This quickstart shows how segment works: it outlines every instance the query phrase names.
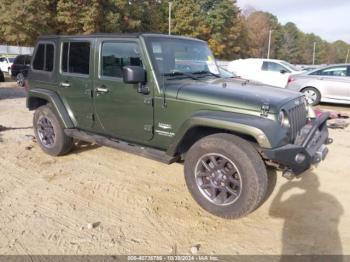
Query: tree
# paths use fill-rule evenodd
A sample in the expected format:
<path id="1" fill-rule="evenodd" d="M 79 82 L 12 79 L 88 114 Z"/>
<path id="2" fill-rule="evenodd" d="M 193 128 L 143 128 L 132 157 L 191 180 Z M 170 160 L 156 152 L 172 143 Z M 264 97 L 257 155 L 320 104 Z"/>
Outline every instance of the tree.
<path id="1" fill-rule="evenodd" d="M 33 45 L 39 35 L 46 34 L 51 34 L 56 32 L 56 26 L 54 17 L 55 1 L 43 0 L 2 0 L 0 3 L 0 11 L 1 33 L 3 40 L 9 44 Z"/>

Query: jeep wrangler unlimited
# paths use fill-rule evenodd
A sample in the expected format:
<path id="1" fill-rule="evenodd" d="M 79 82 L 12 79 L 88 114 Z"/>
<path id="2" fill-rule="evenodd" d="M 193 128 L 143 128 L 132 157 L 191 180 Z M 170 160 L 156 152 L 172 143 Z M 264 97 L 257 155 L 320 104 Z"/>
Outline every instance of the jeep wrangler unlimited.
<path id="1" fill-rule="evenodd" d="M 226 218 L 239 218 L 258 208 L 266 198 L 270 187 L 274 185 L 273 175 L 268 174 L 267 165 L 282 170 L 284 176 L 290 179 L 324 159 L 328 151 L 326 145 L 332 142 L 328 135 L 326 123 L 328 113 L 316 118 L 302 95 L 296 92 L 265 86 L 257 86 L 240 79 L 222 77 L 210 49 L 204 41 L 184 37 L 153 34 L 98 34 L 79 36 L 45 36 L 38 39 L 28 79 L 27 108 L 35 110 L 33 122 L 36 138 L 42 150 L 54 157 L 68 153 L 73 148 L 73 139 L 86 141 L 131 152 L 169 164 L 184 161 L 185 180 L 191 194 L 200 206 L 211 213 Z"/>

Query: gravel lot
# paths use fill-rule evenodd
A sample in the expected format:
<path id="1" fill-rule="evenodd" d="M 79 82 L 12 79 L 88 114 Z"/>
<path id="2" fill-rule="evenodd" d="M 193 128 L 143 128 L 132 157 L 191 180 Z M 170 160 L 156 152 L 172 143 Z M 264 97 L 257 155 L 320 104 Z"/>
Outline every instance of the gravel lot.
<path id="1" fill-rule="evenodd" d="M 350 128 L 343 130 L 331 130 L 331 136 L 335 141 L 331 146 L 327 160 L 298 180 L 289 182 L 279 176 L 275 190 L 266 203 L 251 215 L 239 220 L 225 220 L 212 216 L 201 209 L 192 199 L 186 188 L 183 173 L 183 166 L 179 164 L 167 165 L 112 149 L 93 145 L 81 144 L 69 155 L 56 158 L 44 154 L 33 138 L 32 115 L 25 107 L 24 92 L 9 82 L 0 84 L 0 162 L 0 254 L 190 254 L 191 247 L 198 246 L 198 254 L 282 254 L 350 254 L 350 197 L 349 193 L 350 177 Z M 350 113 L 350 108 L 328 105 L 321 108 Z"/>

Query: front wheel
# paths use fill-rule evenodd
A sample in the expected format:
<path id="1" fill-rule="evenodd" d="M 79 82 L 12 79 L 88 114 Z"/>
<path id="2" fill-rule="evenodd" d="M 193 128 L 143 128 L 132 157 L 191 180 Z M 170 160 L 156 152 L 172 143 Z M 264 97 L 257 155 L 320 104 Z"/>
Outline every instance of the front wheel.
<path id="1" fill-rule="evenodd" d="M 314 106 L 318 104 L 320 104 L 319 103 L 321 99 L 321 95 L 319 91 L 315 88 L 311 87 L 308 87 L 304 89 L 303 88 L 302 92 L 305 96 L 307 101 L 310 105 Z"/>
<path id="2" fill-rule="evenodd" d="M 250 143 L 236 136 L 228 134 L 214 134 L 201 139 L 194 144 L 187 153 L 185 161 L 185 179 L 189 190 L 195 200 L 202 208 L 215 215 L 226 218 L 237 218 L 245 216 L 256 209 L 263 201 L 267 192 L 268 186 L 268 177 L 265 165 L 258 153 Z"/>

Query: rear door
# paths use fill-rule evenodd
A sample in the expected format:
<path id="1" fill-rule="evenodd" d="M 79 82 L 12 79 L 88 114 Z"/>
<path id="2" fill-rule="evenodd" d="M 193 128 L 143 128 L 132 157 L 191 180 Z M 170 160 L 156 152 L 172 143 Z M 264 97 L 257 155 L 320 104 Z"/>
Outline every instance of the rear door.
<path id="1" fill-rule="evenodd" d="M 88 130 L 93 129 L 94 120 L 93 111 L 92 88 L 93 62 L 93 39 L 87 39 L 75 39 L 68 41 L 62 41 L 61 46 L 60 80 L 59 82 L 58 91 L 66 106 L 69 110 L 69 114 L 73 116 L 73 120 L 78 128 Z"/>
<path id="2" fill-rule="evenodd" d="M 318 84 L 323 91 L 322 94 L 325 98 L 339 100 L 350 100 L 350 84 L 349 67 L 345 65 L 337 66 L 328 67 L 324 69 L 317 71 L 311 75 L 317 76 Z"/>
<path id="3" fill-rule="evenodd" d="M 99 60 L 97 74 L 94 84 L 95 91 L 94 95 L 95 115 L 101 126 L 101 132 L 108 135 L 124 139 L 129 141 L 142 142 L 146 140 L 150 140 L 153 136 L 153 105 L 152 101 L 153 95 L 153 88 L 149 87 L 149 94 L 138 93 L 137 88 L 137 84 L 127 84 L 123 82 L 123 67 L 130 65 L 144 67 L 144 57 L 142 54 L 142 50 L 137 39 L 114 40 L 102 39 L 98 43 L 98 57 L 94 58 Z"/>

